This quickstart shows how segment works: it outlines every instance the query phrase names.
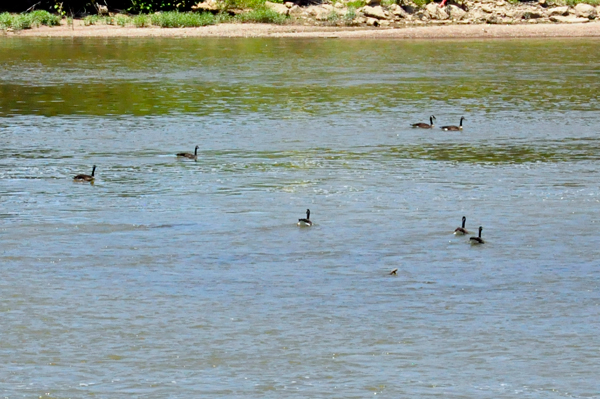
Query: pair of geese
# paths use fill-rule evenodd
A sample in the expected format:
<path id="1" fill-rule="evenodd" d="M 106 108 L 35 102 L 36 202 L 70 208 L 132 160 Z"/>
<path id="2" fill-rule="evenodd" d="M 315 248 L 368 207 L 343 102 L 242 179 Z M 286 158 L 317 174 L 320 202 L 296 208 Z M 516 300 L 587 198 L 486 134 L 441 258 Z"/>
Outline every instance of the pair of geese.
<path id="1" fill-rule="evenodd" d="M 462 226 L 455 229 L 454 232 L 455 235 L 465 235 L 470 233 L 465 229 L 466 220 L 466 218 L 464 215 L 462 218 Z M 473 236 L 474 237 L 470 237 L 470 243 L 474 245 L 478 245 L 486 243 L 485 242 L 481 237 L 482 230 L 482 226 L 480 226 L 479 229 L 479 233 L 477 237 Z M 397 275 L 397 273 L 398 269 L 396 268 L 392 270 L 391 269 L 390 275 Z"/>
<path id="2" fill-rule="evenodd" d="M 91 175 L 83 174 L 79 174 L 77 175 L 72 179 L 76 182 L 90 182 L 94 181 L 95 177 L 94 174 L 95 176 L 96 165 L 93 165 L 93 167 Z M 190 159 L 197 160 L 197 152 L 199 147 L 198 144 L 195 148 L 195 150 L 194 154 L 188 153 L 180 153 L 176 154 L 177 157 Z"/>
<path id="3" fill-rule="evenodd" d="M 422 123 L 416 123 L 411 125 L 413 128 L 430 129 L 434 128 L 434 123 L 432 121 L 436 119 L 434 115 L 430 115 L 430 124 Z M 442 126 L 441 129 L 445 131 L 461 131 L 463 128 L 462 123 L 463 125 L 463 120 L 467 120 L 463 117 L 461 117 L 460 120 L 459 126 L 451 125 L 446 126 Z"/>
<path id="4" fill-rule="evenodd" d="M 464 215 L 462 218 L 462 226 L 455 229 L 454 234 L 457 235 L 465 235 L 470 233 L 465 229 L 466 220 L 466 218 Z M 480 226 L 479 229 L 479 233 L 477 237 L 473 236 L 474 237 L 470 237 L 470 240 L 471 244 L 483 244 L 485 243 L 483 239 L 481 238 L 482 230 L 482 226 Z"/>

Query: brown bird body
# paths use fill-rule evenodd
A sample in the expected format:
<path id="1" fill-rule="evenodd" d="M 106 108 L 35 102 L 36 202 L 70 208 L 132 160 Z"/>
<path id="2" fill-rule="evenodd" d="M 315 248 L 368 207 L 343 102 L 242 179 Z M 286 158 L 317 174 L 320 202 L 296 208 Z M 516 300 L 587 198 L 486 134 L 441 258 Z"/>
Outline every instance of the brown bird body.
<path id="1" fill-rule="evenodd" d="M 467 217 L 463 216 L 462 221 L 462 227 L 459 227 L 455 229 L 454 234 L 457 235 L 465 235 L 470 233 L 465 229 L 466 218 Z"/>
<path id="2" fill-rule="evenodd" d="M 451 125 L 446 126 L 442 126 L 441 129 L 445 131 L 460 131 L 463 129 L 462 122 L 463 124 L 463 120 L 467 120 L 463 117 L 461 117 L 459 126 Z"/>
<path id="3" fill-rule="evenodd" d="M 481 238 L 482 228 L 480 225 L 479 229 L 479 233 L 478 237 L 470 237 L 470 243 L 473 244 L 477 245 L 478 244 L 483 244 L 485 243 L 483 239 Z"/>
<path id="4" fill-rule="evenodd" d="M 195 150 L 194 154 L 188 153 L 179 153 L 175 155 L 178 157 L 180 157 L 192 159 L 196 160 L 197 158 L 197 152 L 199 147 L 198 144 L 195 148 Z"/>
<path id="5" fill-rule="evenodd" d="M 434 115 L 430 116 L 430 124 L 422 123 L 417 123 L 410 125 L 414 128 L 430 129 L 434 127 L 434 125 L 433 120 L 436 119 Z"/>
<path id="6" fill-rule="evenodd" d="M 95 173 L 96 165 L 94 165 L 92 171 L 91 175 L 81 174 L 76 175 L 73 179 L 74 181 L 79 182 L 90 182 L 94 180 L 95 179 L 94 175 Z"/>

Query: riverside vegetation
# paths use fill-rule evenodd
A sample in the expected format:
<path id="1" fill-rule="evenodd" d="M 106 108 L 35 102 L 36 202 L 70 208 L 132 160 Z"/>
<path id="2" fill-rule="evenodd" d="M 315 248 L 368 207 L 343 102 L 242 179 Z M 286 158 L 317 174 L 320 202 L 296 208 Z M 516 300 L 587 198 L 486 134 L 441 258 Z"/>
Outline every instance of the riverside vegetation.
<path id="1" fill-rule="evenodd" d="M 1 13 L 0 16 L 0 29 L 12 29 L 16 30 L 34 28 L 42 25 L 51 26 L 59 25 L 61 22 L 61 17 L 42 10 L 39 10 L 28 13 L 19 14 Z"/>
<path id="2" fill-rule="evenodd" d="M 206 0 L 190 7 L 191 11 L 166 11 L 133 15 L 119 10 L 112 12 L 106 7 L 97 7 L 98 14 L 83 16 L 84 25 L 104 24 L 109 25 L 144 27 L 155 26 L 166 28 L 197 27 L 222 23 L 259 23 L 349 26 L 396 27 L 410 25 L 472 24 L 567 23 L 583 23 L 597 20 L 600 16 L 600 0 L 589 0 L 584 3 L 577 0 L 541 0 L 524 3 L 514 0 L 450 0 L 445 6 L 426 0 L 340 0 L 326 1 L 317 5 L 300 6 L 291 2 L 280 3 L 261 0 Z M 20 14 L 0 13 L 0 30 L 16 30 L 33 28 L 43 25 L 52 26 L 61 24 L 64 16 L 67 24 L 73 24 L 73 16 L 68 16 L 60 7 L 58 15 L 41 10 Z M 145 10 L 138 4 L 137 9 Z"/>
<path id="3" fill-rule="evenodd" d="M 227 22 L 234 22 L 245 23 L 249 22 L 264 23 L 285 23 L 289 18 L 267 8 L 260 8 L 250 10 L 234 15 L 228 13 L 192 12 L 185 12 L 169 11 L 150 14 L 129 15 L 120 13 L 107 15 L 88 15 L 83 18 L 84 25 L 107 24 L 105 25 L 132 26 L 140 28 L 155 26 L 166 28 L 198 27 Z M 0 29 L 14 31 L 38 27 L 43 25 L 50 26 L 60 25 L 63 18 L 45 11 L 36 11 L 32 13 L 17 14 L 5 13 L 0 14 Z M 70 26 L 73 22 L 73 17 L 66 17 L 66 23 Z"/>

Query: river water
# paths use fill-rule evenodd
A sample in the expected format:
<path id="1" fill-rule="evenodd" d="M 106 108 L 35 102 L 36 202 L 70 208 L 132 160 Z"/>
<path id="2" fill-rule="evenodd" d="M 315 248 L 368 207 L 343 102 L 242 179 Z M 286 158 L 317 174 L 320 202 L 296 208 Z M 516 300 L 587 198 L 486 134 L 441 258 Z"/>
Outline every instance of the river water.
<path id="1" fill-rule="evenodd" d="M 527 398 L 600 397 L 600 233 L 598 169 L 600 165 L 600 40 L 447 41 L 232 39 L 11 39 L 0 40 L 0 392 L 2 397 L 288 398 Z M 411 129 L 410 123 L 427 122 L 433 113 L 439 126 L 465 119 L 463 132 Z M 471 246 L 467 238 L 452 235 L 464 215 L 472 234 L 482 225 L 485 245 Z M 73 175 L 90 171 L 97 164 L 95 184 L 72 182 Z M 295 226 L 308 207 L 311 211 L 312 229 Z M 176 152 L 191 152 L 199 144 L 197 161 L 176 159 Z"/>

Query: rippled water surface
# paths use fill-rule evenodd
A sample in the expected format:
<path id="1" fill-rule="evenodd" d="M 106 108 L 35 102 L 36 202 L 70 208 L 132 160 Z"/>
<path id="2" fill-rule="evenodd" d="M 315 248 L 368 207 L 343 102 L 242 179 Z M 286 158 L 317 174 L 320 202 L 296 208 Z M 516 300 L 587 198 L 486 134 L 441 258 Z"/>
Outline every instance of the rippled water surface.
<path id="1" fill-rule="evenodd" d="M 600 397 L 600 234 L 598 169 L 600 162 L 600 40 L 459 41 L 370 41 L 250 39 L 10 39 L 0 41 L 0 391 L 1 397 L 296 398 L 527 398 Z M 468 239 L 451 234 L 465 214 L 470 232 L 483 225 L 484 246 L 471 246 Z M 466 118 L 463 132 L 410 129 L 410 123 L 426 122 L 433 113 L 438 125 L 457 124 L 462 115 Z M 74 174 L 90 172 L 97 165 L 95 185 L 72 182 Z M 191 151 L 199 144 L 198 161 L 176 159 L 175 152 Z M 296 227 L 308 207 L 314 227 Z"/>

